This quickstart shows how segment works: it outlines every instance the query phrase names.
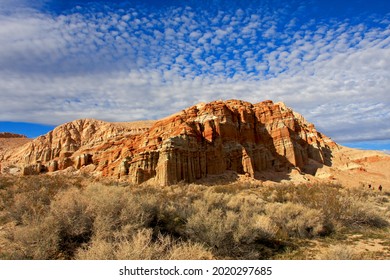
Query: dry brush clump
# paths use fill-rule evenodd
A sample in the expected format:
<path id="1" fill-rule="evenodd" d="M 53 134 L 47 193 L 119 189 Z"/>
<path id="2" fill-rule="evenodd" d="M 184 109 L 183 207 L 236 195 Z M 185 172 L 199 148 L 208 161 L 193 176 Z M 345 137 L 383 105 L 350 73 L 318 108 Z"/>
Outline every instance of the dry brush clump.
<path id="1" fill-rule="evenodd" d="M 189 260 L 193 259 L 208 260 L 213 259 L 214 257 L 210 250 L 200 244 L 191 242 L 178 241 L 169 236 L 158 235 L 157 238 L 153 237 L 153 230 L 143 228 L 126 237 L 121 238 L 118 242 L 109 242 L 102 240 L 95 240 L 91 243 L 79 249 L 76 255 L 76 259 L 99 260 L 111 259 L 114 260 L 157 260 L 161 259 L 170 260 Z"/>
<path id="2" fill-rule="evenodd" d="M 327 184 L 312 184 L 310 185 L 283 185 L 271 187 L 262 191 L 262 197 L 270 203 L 275 202 L 283 204 L 292 203 L 306 207 L 309 209 L 320 210 L 320 214 L 323 218 L 324 233 L 337 231 L 343 228 L 347 228 L 362 227 L 366 226 L 370 227 L 383 228 L 388 226 L 388 222 L 386 218 L 386 211 L 377 205 L 377 201 L 386 201 L 383 195 L 356 188 L 347 189 L 343 188 L 339 185 Z"/>
<path id="3" fill-rule="evenodd" d="M 216 192 L 212 189 L 204 192 L 204 196 L 194 202 L 191 206 L 191 212 L 187 219 L 186 228 L 186 233 L 189 238 L 198 242 L 203 243 L 210 247 L 216 255 L 222 258 L 227 258 L 231 257 L 238 258 L 260 258 L 261 254 L 259 250 L 253 248 L 265 243 L 271 243 L 276 237 L 277 228 L 265 214 L 265 204 L 263 200 L 255 195 L 251 195 L 240 193 L 235 194 L 231 192 Z"/>
<path id="4" fill-rule="evenodd" d="M 0 177 L 0 225 L 8 225 L 4 235 L 6 246 L 0 249 L 2 258 L 15 259 L 258 259 L 271 258 L 285 251 L 287 245 L 298 244 L 301 240 L 319 238 L 348 230 L 363 228 L 381 229 L 388 227 L 388 199 L 385 194 L 378 194 L 359 189 L 346 189 L 336 185 L 281 185 L 268 187 L 251 183 L 237 183 L 226 185 L 207 186 L 192 184 L 182 184 L 166 187 L 150 185 L 132 185 L 85 177 L 43 176 L 19 177 Z"/>
<path id="5" fill-rule="evenodd" d="M 324 232 L 324 215 L 320 210 L 314 209 L 309 208 L 303 205 L 290 202 L 285 203 L 273 203 L 267 204 L 266 209 L 266 213 L 269 218 L 280 230 L 280 234 L 285 235 L 289 237 L 293 237 L 308 238 L 320 235 Z"/>
<path id="6" fill-rule="evenodd" d="M 6 248 L 3 249 L 4 258 L 9 259 L 36 259 L 40 260 L 57 259 L 61 257 L 59 254 L 58 245 L 60 242 L 60 238 L 58 226 L 56 221 L 49 217 L 48 218 L 36 220 L 32 220 L 29 224 L 17 226 L 6 234 L 7 238 Z"/>
<path id="7" fill-rule="evenodd" d="M 317 255 L 317 259 L 324 260 L 357 260 L 361 259 L 361 254 L 359 253 L 353 248 L 349 246 L 341 245 L 333 245 L 326 249 L 322 252 Z"/>
<path id="8" fill-rule="evenodd" d="M 20 177 L 4 176 L 0 176 L 0 211 L 2 211 L 2 218 L 5 220 L 10 220 L 15 222 L 18 224 L 25 224 L 37 217 L 43 216 L 49 210 L 51 201 L 58 192 L 73 186 L 80 186 L 81 180 L 76 177 L 69 177 L 69 178 L 54 176 L 44 176 L 40 177 L 34 176 Z"/>

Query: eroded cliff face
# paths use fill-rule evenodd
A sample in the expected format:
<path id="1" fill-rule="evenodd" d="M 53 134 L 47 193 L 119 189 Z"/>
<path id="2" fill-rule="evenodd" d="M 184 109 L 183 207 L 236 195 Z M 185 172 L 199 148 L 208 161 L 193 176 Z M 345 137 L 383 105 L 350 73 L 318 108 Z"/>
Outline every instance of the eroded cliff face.
<path id="1" fill-rule="evenodd" d="M 120 155 L 124 142 L 132 140 L 137 135 L 147 130 L 154 122 L 150 121 L 136 122 L 131 125 L 123 123 L 111 123 L 90 119 L 78 120 L 58 126 L 52 131 L 15 150 L 8 152 L 4 157 L 4 161 L 7 165 L 18 166 L 24 175 L 32 175 L 44 172 L 53 172 L 70 168 L 79 169 L 92 164 L 95 168 L 90 168 L 93 172 L 104 174 L 108 166 L 108 163 L 112 162 Z"/>
<path id="2" fill-rule="evenodd" d="M 35 174 L 43 172 L 52 172 L 68 168 L 81 169 L 87 166 L 93 172 L 106 176 L 118 177 L 136 183 L 140 183 L 150 180 L 162 185 L 170 185 L 181 181 L 192 182 L 210 175 L 222 174 L 226 171 L 233 171 L 256 179 L 258 172 L 266 170 L 282 171 L 296 167 L 304 171 L 310 159 L 325 165 L 330 165 L 332 149 L 337 146 L 332 140 L 316 131 L 314 125 L 307 122 L 303 117 L 281 103 L 266 101 L 254 104 L 238 100 L 229 100 L 196 105 L 164 119 L 138 126 L 114 124 L 92 120 L 80 120 L 60 126 L 46 135 L 36 139 L 8 158 L 8 162 L 23 164 L 23 174 Z"/>
<path id="3" fill-rule="evenodd" d="M 304 169 L 310 158 L 328 166 L 331 161 L 331 151 L 336 145 L 332 140 L 316 131 L 314 125 L 306 122 L 304 118 L 287 107 L 282 103 L 275 103 L 269 101 L 253 104 L 237 100 L 224 101 L 218 101 L 206 104 L 199 104 L 155 123 L 148 131 L 138 137 L 134 149 L 123 162 L 121 174 L 128 175 L 130 180 L 138 184 L 153 177 L 159 183 L 166 185 L 172 184 L 182 181 L 191 182 L 209 175 L 220 174 L 229 170 L 255 178 L 257 172 L 265 170 L 274 170 L 279 171 L 294 167 Z"/>

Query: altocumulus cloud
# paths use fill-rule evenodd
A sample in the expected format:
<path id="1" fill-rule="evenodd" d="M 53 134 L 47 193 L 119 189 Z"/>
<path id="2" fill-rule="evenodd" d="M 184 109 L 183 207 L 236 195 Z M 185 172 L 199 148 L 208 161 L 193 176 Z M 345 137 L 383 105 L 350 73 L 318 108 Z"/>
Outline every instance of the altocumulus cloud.
<path id="1" fill-rule="evenodd" d="M 0 1 L 0 85 L 1 103 L 0 120 L 36 122 L 55 125 L 78 118 L 96 118 L 111 121 L 125 121 L 160 118 L 199 102 L 235 98 L 256 102 L 266 99 L 282 101 L 304 115 L 325 133 L 338 141 L 387 140 L 390 134 L 390 14 L 385 11 L 380 14 L 357 14 L 353 17 L 317 17 L 313 12 L 316 1 L 274 1 L 255 1 L 248 1 L 242 6 L 239 1 L 207 1 L 208 4 L 182 4 L 159 5 L 155 3 L 134 5 L 120 1 L 98 1 L 85 4 L 81 1 Z"/>

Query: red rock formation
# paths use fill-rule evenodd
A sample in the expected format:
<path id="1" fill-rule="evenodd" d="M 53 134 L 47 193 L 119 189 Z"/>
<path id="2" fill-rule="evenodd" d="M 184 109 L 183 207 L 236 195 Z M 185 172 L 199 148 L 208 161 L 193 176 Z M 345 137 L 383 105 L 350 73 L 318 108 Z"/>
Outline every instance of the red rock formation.
<path id="1" fill-rule="evenodd" d="M 266 101 L 254 104 L 238 100 L 230 100 L 225 102 L 221 101 L 195 105 L 176 114 L 155 122 L 149 122 L 142 127 L 138 126 L 114 124 L 92 120 L 78 120 L 58 127 L 46 135 L 40 137 L 23 147 L 16 153 L 6 160 L 14 164 L 23 163 L 26 167 L 26 174 L 37 172 L 61 170 L 71 166 L 79 170 L 88 165 L 94 165 L 95 172 L 99 172 L 104 176 L 119 176 L 135 183 L 141 183 L 151 179 L 160 184 L 167 185 L 182 181 L 189 182 L 214 174 L 221 174 L 228 170 L 256 178 L 257 173 L 264 170 L 286 170 L 292 167 L 304 169 L 310 158 L 328 166 L 331 159 L 331 150 L 337 144 L 317 131 L 313 125 L 305 121 L 303 117 L 281 103 Z"/>
<path id="2" fill-rule="evenodd" d="M 297 167 L 304 168 L 310 158 L 324 164 L 329 164 L 331 148 L 337 145 L 325 136 L 317 132 L 312 124 L 306 122 L 303 117 L 295 113 L 283 104 L 267 101 L 256 104 L 235 100 L 231 100 L 224 102 L 218 101 L 207 104 L 199 104 L 155 123 L 148 131 L 138 137 L 135 142 L 134 151 L 128 154 L 125 165 L 126 169 L 120 174 L 129 174 L 131 179 L 137 184 L 154 177 L 158 183 L 167 185 L 182 181 L 191 182 L 204 177 L 209 174 L 220 174 L 229 170 L 252 177 L 256 177 L 256 172 L 269 169 L 282 170 L 291 167 Z"/>

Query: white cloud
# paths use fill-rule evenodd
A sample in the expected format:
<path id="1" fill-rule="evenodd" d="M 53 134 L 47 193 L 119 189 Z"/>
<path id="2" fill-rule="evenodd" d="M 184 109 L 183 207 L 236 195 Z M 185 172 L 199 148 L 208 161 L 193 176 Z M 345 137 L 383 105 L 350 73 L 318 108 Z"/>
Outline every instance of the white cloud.
<path id="1" fill-rule="evenodd" d="M 294 17 L 285 22 L 288 26 L 283 35 L 278 28 L 278 11 L 270 13 L 238 10 L 200 16 L 190 9 L 180 8 L 174 10 L 166 9 L 163 14 L 157 15 L 141 10 L 106 11 L 102 14 L 77 12 L 56 16 L 29 10 L 14 14 L 0 13 L 0 91 L 2 102 L 0 120 L 29 121 L 56 124 L 82 117 L 91 117 L 109 120 L 128 121 L 138 119 L 160 118 L 198 102 L 219 99 L 239 98 L 253 102 L 269 99 L 285 102 L 313 122 L 325 133 L 339 141 L 347 141 L 388 138 L 390 127 L 390 30 L 389 22 L 383 21 L 373 28 L 363 23 L 355 25 L 346 22 L 322 23 L 311 22 L 297 29 L 298 19 Z"/>

